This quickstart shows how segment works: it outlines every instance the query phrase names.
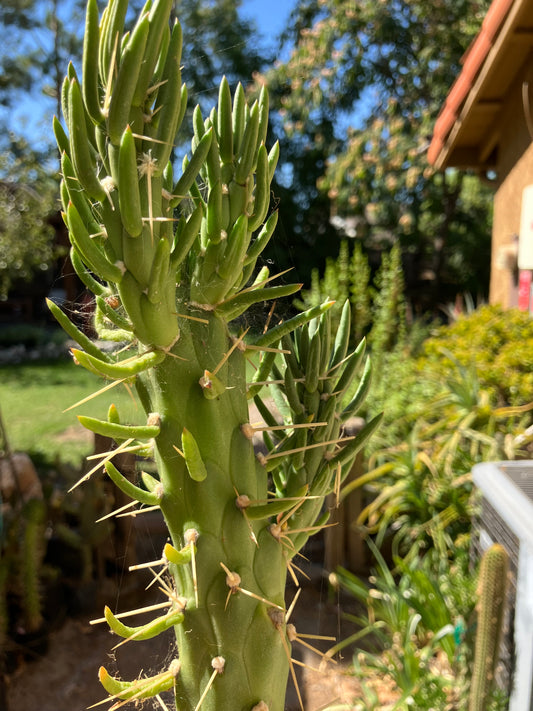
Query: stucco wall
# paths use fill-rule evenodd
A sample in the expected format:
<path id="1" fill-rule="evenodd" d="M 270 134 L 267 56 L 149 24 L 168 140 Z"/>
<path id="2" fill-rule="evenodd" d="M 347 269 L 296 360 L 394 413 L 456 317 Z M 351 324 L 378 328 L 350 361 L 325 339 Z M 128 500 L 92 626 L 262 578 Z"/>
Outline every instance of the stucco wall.
<path id="1" fill-rule="evenodd" d="M 522 97 L 522 86 L 524 81 L 529 81 L 531 100 L 533 112 L 533 84 L 532 78 L 533 56 L 530 55 L 517 79 L 509 89 L 498 124 L 501 132 L 497 171 L 498 185 L 495 195 L 494 202 L 490 291 L 490 303 L 500 303 L 503 307 L 517 306 L 518 299 L 517 272 L 503 265 L 511 260 L 510 251 L 519 233 L 521 216 L 522 192 L 524 187 L 533 183 L 533 144 L 526 125 Z"/>

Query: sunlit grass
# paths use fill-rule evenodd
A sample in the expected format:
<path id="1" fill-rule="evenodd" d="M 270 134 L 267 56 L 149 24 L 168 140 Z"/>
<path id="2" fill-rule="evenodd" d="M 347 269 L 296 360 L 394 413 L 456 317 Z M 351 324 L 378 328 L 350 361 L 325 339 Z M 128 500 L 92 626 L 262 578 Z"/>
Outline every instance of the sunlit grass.
<path id="1" fill-rule="evenodd" d="M 120 385 L 80 406 L 65 412 L 69 407 L 103 387 L 105 382 L 70 361 L 58 361 L 51 363 L 41 363 L 4 366 L 0 368 L 0 405 L 9 444 L 12 450 L 39 454 L 50 460 L 58 459 L 77 465 L 93 450 L 92 435 L 88 434 L 78 422 L 76 414 L 84 414 L 105 419 L 110 402 L 115 403 L 124 422 L 140 423 L 143 419 L 141 408 L 134 401 L 124 385 Z"/>
<path id="2" fill-rule="evenodd" d="M 93 437 L 78 422 L 76 415 L 81 414 L 106 419 L 109 405 L 113 403 L 117 406 L 122 421 L 126 423 L 142 423 L 144 418 L 141 407 L 134 399 L 134 393 L 121 384 L 71 410 L 65 410 L 103 387 L 108 383 L 68 360 L 0 366 L 0 411 L 5 425 L 9 446 L 14 451 L 22 451 L 42 457 L 49 461 L 58 460 L 79 466 L 85 457 L 93 452 Z M 251 381 L 260 355 L 254 352 L 247 361 L 247 379 Z"/>

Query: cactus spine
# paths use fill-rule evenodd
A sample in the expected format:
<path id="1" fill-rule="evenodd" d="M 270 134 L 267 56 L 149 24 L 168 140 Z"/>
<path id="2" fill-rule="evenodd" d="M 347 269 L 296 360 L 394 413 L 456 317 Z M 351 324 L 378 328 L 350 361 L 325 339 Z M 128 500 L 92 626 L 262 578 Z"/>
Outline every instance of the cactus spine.
<path id="1" fill-rule="evenodd" d="M 477 613 L 477 626 L 474 661 L 469 703 L 469 711 L 485 711 L 493 684 L 503 623 L 503 616 L 507 584 L 508 568 L 508 555 L 505 549 L 500 544 L 493 544 L 482 556 L 479 575 Z"/>
<path id="2" fill-rule="evenodd" d="M 227 80 L 221 81 L 218 104 L 205 120 L 198 106 L 194 112 L 191 151 L 175 178 L 170 154 L 185 113 L 187 91 L 181 80 L 181 31 L 179 22 L 169 29 L 171 0 L 149 0 L 131 32 L 122 35 L 128 0 L 111 0 L 100 19 L 95 0 L 88 0 L 82 83 L 71 65 L 63 87 L 63 108 L 68 136 L 57 119 L 53 125 L 62 155 L 62 202 L 72 245 L 72 262 L 81 279 L 95 293 L 95 327 L 100 337 L 129 343 L 127 357 L 105 355 L 79 331 L 55 305 L 49 305 L 60 323 L 81 348 L 72 350 L 77 363 L 107 379 L 133 383 L 148 419 L 146 427 L 120 423 L 115 407 L 110 408 L 108 421 L 80 418 L 87 429 L 114 437 L 120 450 L 131 448 L 156 460 L 158 478 L 144 473 L 138 485 L 124 478 L 108 454 L 104 467 L 116 485 L 140 504 L 161 507 L 171 539 L 157 564 L 170 573 L 170 582 L 162 581 L 169 611 L 140 628 L 130 627 L 106 610 L 106 619 L 113 633 L 138 642 L 171 626 L 175 629 L 180 658 L 154 677 L 128 682 L 113 678 L 102 667 L 99 678 L 117 706 L 173 688 L 180 711 L 227 709 L 282 711 L 291 662 L 286 623 L 285 583 L 288 571 L 295 575 L 291 561 L 312 534 L 324 526 L 323 499 L 347 474 L 358 450 L 381 421 L 378 416 L 356 437 L 343 439 L 342 424 L 361 406 L 362 395 L 345 408 L 342 400 L 364 361 L 364 344 L 348 354 L 350 311 L 346 304 L 338 331 L 332 332 L 327 302 L 270 329 L 256 338 L 227 325 L 255 304 L 295 293 L 301 285 L 272 286 L 267 268 L 254 275 L 257 260 L 274 231 L 278 214 L 269 214 L 270 185 L 278 157 L 278 146 L 267 152 L 268 96 L 265 88 L 250 107 L 240 85 L 232 96 Z M 271 431 L 263 433 L 268 454 L 255 458 L 247 404 L 252 397 Z M 261 399 L 260 390 L 267 379 L 283 408 L 282 428 Z M 246 383 L 246 359 L 257 350 L 263 354 L 252 383 Z"/>

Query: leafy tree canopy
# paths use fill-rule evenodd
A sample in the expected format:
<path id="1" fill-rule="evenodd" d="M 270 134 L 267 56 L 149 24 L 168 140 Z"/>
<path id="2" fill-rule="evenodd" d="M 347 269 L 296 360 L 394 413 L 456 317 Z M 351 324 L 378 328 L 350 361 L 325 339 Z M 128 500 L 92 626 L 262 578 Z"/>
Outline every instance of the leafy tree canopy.
<path id="1" fill-rule="evenodd" d="M 83 18 L 81 0 L 69 3 L 64 0 L 7 0 L 0 6 L 0 24 L 3 40 L 0 50 L 0 298 L 5 299 L 11 287 L 31 280 L 36 273 L 48 271 L 59 254 L 51 219 L 58 209 L 57 192 L 57 154 L 52 147 L 51 116 L 59 110 L 60 85 L 63 69 L 69 57 L 78 55 L 81 47 L 80 34 Z"/>
<path id="2" fill-rule="evenodd" d="M 252 23 L 243 21 L 238 13 L 242 4 L 241 0 L 176 0 L 174 11 L 187 35 L 187 50 L 183 57 L 183 75 L 189 91 L 189 97 L 193 105 L 199 104 L 208 111 L 217 102 L 219 81 L 225 74 L 232 89 L 240 81 L 246 86 L 251 83 L 254 73 L 263 69 L 267 60 L 259 49 L 257 39 L 257 29 Z"/>
<path id="3" fill-rule="evenodd" d="M 424 0 L 300 0 L 293 14 L 284 41 L 294 47 L 287 61 L 280 63 L 264 77 L 277 97 L 282 125 L 292 145 L 288 154 L 291 174 L 300 190 L 313 198 L 328 195 L 340 226 L 346 218 L 351 218 L 352 231 L 376 248 L 401 239 L 409 284 L 434 289 L 433 299 L 463 290 L 484 291 L 487 286 L 490 243 L 489 192 L 475 179 L 457 173 L 435 174 L 427 163 L 426 153 L 436 117 L 459 70 L 461 57 L 478 30 L 489 4 L 488 0 L 439 0 L 429 3 Z M 322 238 L 318 230 L 304 226 L 310 244 L 318 244 Z M 313 169 L 302 173 L 297 165 L 301 154 L 306 162 L 314 154 Z"/>
<path id="4" fill-rule="evenodd" d="M 25 142 L 20 139 L 0 154 L 0 174 L 9 176 L 9 180 L 0 180 L 0 300 L 5 300 L 11 287 L 29 279 L 37 272 L 45 272 L 59 255 L 59 251 L 54 239 L 54 232 L 50 220 L 55 207 L 57 186 L 54 180 L 40 168 L 41 156 L 33 152 Z"/>
<path id="5" fill-rule="evenodd" d="M 2 48 L 0 54 L 0 106 L 11 106 L 18 89 L 27 90 L 32 86 L 31 69 L 35 61 L 36 49 L 28 51 L 28 48 L 20 49 L 20 33 L 26 31 L 34 29 L 35 25 L 34 15 L 35 9 L 35 0 L 7 0 L 0 5 L 0 25 L 4 28 L 2 34 Z"/>

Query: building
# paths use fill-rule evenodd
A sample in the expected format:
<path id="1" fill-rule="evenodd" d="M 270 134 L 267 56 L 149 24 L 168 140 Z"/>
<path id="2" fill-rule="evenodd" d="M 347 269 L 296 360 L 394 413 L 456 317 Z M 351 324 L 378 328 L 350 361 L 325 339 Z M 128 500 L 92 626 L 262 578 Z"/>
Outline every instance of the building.
<path id="1" fill-rule="evenodd" d="M 429 162 L 439 170 L 449 168 L 474 169 L 495 188 L 494 204 L 490 290 L 490 303 L 500 303 L 503 307 L 517 306 L 533 311 L 533 4 L 533 0 L 493 0 L 480 31 L 463 58 L 462 69 L 451 89 L 436 122 L 428 154 Z"/>

